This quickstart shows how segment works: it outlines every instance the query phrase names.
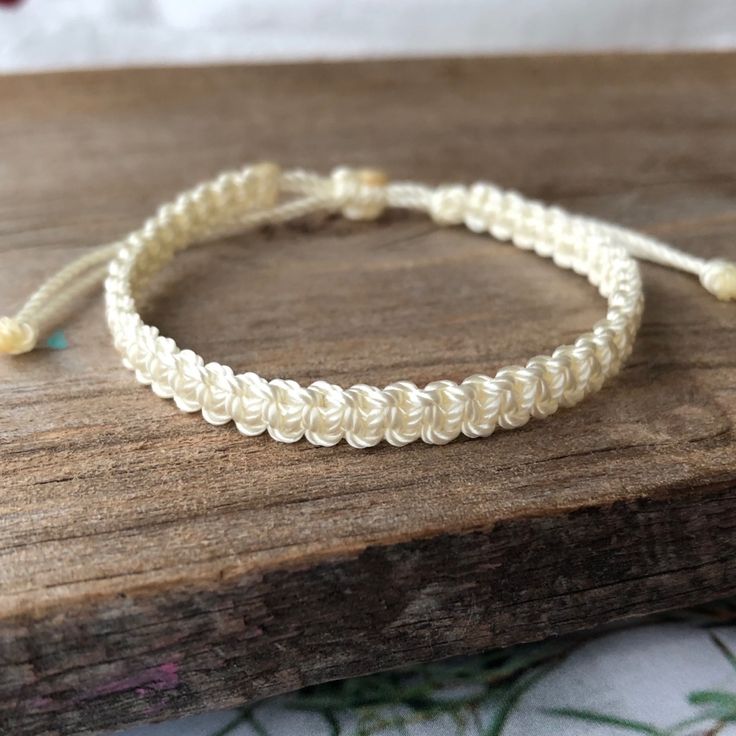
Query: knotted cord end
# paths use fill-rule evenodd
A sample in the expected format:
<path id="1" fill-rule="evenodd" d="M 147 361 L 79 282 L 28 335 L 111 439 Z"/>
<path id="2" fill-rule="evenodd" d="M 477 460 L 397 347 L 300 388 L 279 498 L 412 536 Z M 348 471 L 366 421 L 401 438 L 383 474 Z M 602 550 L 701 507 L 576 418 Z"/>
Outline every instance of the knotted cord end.
<path id="1" fill-rule="evenodd" d="M 24 322 L 12 317 L 0 317 L 0 353 L 16 355 L 32 351 L 36 344 L 38 339 L 38 332 L 36 327 L 28 322 Z"/>
<path id="2" fill-rule="evenodd" d="M 722 259 L 714 259 L 706 262 L 699 275 L 701 284 L 711 293 L 721 300 L 725 301 L 732 300 L 736 300 L 736 263 Z"/>
<path id="3" fill-rule="evenodd" d="M 386 194 L 385 187 L 388 181 L 384 172 L 376 169 L 353 169 L 345 167 L 340 167 L 333 170 L 331 177 L 334 197 L 342 207 L 342 213 L 346 218 L 354 220 L 372 220 L 378 218 L 386 207 Z"/>

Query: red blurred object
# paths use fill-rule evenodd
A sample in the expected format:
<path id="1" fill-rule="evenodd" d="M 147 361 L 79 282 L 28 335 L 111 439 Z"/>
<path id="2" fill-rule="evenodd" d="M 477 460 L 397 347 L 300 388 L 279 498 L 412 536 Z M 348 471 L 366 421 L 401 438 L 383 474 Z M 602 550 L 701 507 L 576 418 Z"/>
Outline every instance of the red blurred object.
<path id="1" fill-rule="evenodd" d="M 0 0 L 0 6 L 6 6 L 19 5 L 21 1 L 22 0 Z"/>

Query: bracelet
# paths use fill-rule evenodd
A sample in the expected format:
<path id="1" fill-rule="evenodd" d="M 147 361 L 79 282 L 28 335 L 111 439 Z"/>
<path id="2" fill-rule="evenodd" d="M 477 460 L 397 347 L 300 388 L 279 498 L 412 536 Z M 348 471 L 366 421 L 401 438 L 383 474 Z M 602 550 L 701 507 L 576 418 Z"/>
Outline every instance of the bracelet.
<path id="1" fill-rule="evenodd" d="M 0 352 L 16 354 L 32 350 L 41 332 L 69 300 L 104 279 L 107 324 L 124 365 L 160 397 L 173 399 L 184 412 L 200 411 L 206 421 L 217 426 L 232 421 L 240 432 L 251 437 L 267 431 L 274 440 L 293 443 L 303 437 L 315 445 L 330 446 L 344 439 L 355 448 L 367 448 L 384 440 L 397 447 L 420 439 L 429 444 L 445 444 L 462 434 L 472 438 L 489 436 L 496 428 L 511 429 L 575 404 L 601 388 L 605 380 L 616 374 L 632 349 L 643 309 L 642 285 L 636 256 L 698 275 L 703 286 L 721 300 L 736 299 L 736 263 L 696 258 L 642 234 L 537 202 L 487 183 L 431 187 L 409 182 L 389 183 L 379 171 L 338 168 L 327 178 L 301 170 L 281 171 L 275 164 L 265 163 L 226 173 L 182 194 L 122 241 L 96 249 L 70 265 L 43 285 L 13 318 L 0 318 Z M 403 380 L 382 388 L 361 384 L 345 388 L 319 380 L 304 388 L 290 379 L 265 379 L 252 372 L 235 374 L 231 368 L 202 358 L 143 322 L 136 308 L 136 300 L 151 276 L 179 251 L 195 244 L 264 224 L 279 223 L 319 211 L 340 211 L 347 219 L 376 219 L 387 206 L 424 211 L 440 226 L 460 225 L 551 259 L 557 266 L 586 276 L 608 303 L 607 315 L 572 344 L 559 346 L 552 354 L 533 357 L 523 366 L 505 366 L 493 376 L 472 375 L 460 383 L 439 379 L 422 388 Z M 280 194 L 292 195 L 280 203 Z"/>

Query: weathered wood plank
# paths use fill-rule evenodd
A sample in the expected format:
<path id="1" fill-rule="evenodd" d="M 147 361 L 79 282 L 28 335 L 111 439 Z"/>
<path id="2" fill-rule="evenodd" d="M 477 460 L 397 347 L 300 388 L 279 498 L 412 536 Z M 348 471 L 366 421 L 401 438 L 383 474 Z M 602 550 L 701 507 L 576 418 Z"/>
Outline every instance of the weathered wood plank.
<path id="1" fill-rule="evenodd" d="M 213 428 L 137 386 L 110 346 L 97 296 L 65 325 L 70 347 L 0 362 L 0 733 L 39 735 L 82 733 L 245 701 L 317 681 L 539 637 L 736 592 L 736 441 L 736 310 L 711 298 L 688 276 L 645 266 L 647 309 L 635 352 L 621 376 L 585 404 L 515 431 L 441 447 L 316 448 L 241 437 L 232 427 Z M 338 163 L 381 165 L 395 177 L 432 181 L 489 179 L 585 212 L 646 229 L 697 253 L 735 256 L 736 56 L 710 56 L 546 58 L 108 72 L 1 78 L 0 91 L 0 312 L 10 311 L 45 276 L 84 248 L 123 234 L 181 188 L 245 161 L 267 159 L 326 170 Z M 313 220 L 236 238 L 184 254 L 162 275 L 145 314 L 167 334 L 210 358 L 269 376 L 380 384 L 405 377 L 418 383 L 490 371 L 547 350 L 589 328 L 605 309 L 587 283 L 544 262 L 461 230 L 438 230 L 422 218 L 394 213 L 375 224 Z"/>

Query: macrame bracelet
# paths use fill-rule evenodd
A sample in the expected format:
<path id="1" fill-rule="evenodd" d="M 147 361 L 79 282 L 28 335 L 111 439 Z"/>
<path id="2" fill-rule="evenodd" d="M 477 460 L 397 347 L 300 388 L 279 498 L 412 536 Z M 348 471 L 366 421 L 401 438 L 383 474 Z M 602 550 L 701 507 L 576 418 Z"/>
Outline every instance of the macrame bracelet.
<path id="1" fill-rule="evenodd" d="M 0 318 L 0 352 L 16 354 L 32 350 L 40 334 L 72 298 L 105 278 L 106 317 L 116 348 L 139 381 L 186 412 L 200 411 L 207 422 L 218 425 L 232 422 L 246 436 L 268 432 L 276 441 L 293 442 L 304 437 L 314 445 L 330 446 L 344 439 L 357 449 L 377 445 L 382 439 L 398 447 L 419 439 L 432 444 L 444 444 L 463 434 L 469 437 L 487 437 L 497 428 L 511 429 L 578 403 L 616 373 L 631 351 L 643 308 L 640 271 L 632 255 L 698 275 L 704 287 L 721 300 L 736 299 L 736 264 L 721 260 L 704 261 L 640 234 L 539 203 L 486 183 L 432 187 L 411 183 L 387 183 L 380 171 L 339 168 L 326 178 L 301 170 L 281 171 L 276 165 L 264 163 L 227 173 L 182 194 L 122 241 L 89 253 L 54 276 L 33 295 L 14 318 Z M 267 223 L 278 223 L 319 211 L 341 211 L 346 218 L 364 220 L 376 219 L 387 206 L 424 211 L 439 225 L 461 225 L 552 259 L 556 265 L 586 276 L 608 302 L 607 316 L 571 344 L 559 347 L 550 355 L 535 356 L 524 365 L 504 367 L 493 376 L 472 375 L 460 383 L 438 379 L 422 388 L 402 380 L 382 388 L 359 384 L 346 389 L 320 380 L 304 388 L 291 379 L 265 379 L 252 372 L 235 374 L 231 368 L 204 360 L 141 320 L 135 302 L 151 276 L 177 253 L 191 245 Z M 292 195 L 279 203 L 280 194 Z"/>

